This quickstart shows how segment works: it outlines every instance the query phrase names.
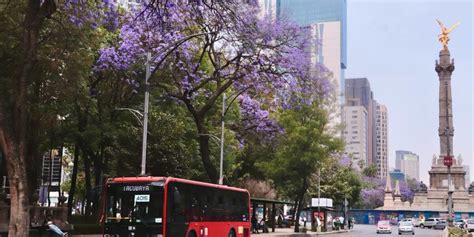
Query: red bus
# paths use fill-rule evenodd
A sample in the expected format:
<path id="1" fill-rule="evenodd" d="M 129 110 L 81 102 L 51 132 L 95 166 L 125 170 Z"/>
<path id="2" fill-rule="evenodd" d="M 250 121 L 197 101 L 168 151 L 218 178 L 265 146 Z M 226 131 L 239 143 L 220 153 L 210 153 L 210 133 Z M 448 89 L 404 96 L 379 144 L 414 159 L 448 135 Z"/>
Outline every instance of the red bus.
<path id="1" fill-rule="evenodd" d="M 247 190 L 227 186 L 169 177 L 149 177 L 132 177 L 112 178 L 107 180 L 104 202 L 103 218 L 104 236 L 120 237 L 124 236 L 155 237 L 250 237 L 250 197 Z"/>

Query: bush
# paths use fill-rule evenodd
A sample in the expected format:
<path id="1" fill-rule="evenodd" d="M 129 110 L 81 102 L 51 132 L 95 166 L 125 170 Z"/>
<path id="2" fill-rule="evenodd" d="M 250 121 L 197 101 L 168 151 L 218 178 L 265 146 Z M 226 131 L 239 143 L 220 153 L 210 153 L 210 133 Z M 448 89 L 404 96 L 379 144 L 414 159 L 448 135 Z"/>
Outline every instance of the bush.
<path id="1" fill-rule="evenodd" d="M 69 234 L 101 234 L 102 232 L 101 226 L 97 224 L 74 224 L 73 226 L 73 230 L 70 231 Z"/>
<path id="2" fill-rule="evenodd" d="M 96 218 L 88 216 L 77 215 L 73 215 L 70 221 L 73 226 L 73 228 L 70 232 L 70 234 L 100 234 L 102 233 L 102 229 Z"/>

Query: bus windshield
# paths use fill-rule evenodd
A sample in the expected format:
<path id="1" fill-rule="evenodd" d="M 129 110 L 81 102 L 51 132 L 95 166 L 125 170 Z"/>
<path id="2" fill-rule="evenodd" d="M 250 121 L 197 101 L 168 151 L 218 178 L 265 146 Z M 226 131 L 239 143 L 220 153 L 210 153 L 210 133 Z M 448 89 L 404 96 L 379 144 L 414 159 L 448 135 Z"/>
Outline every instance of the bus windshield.
<path id="1" fill-rule="evenodd" d="M 163 215 L 164 193 L 162 183 L 155 182 L 153 183 L 137 183 L 129 184 L 119 183 L 109 184 L 107 194 L 106 217 L 106 223 L 142 223 L 146 225 L 149 224 L 161 224 L 162 222 Z"/>

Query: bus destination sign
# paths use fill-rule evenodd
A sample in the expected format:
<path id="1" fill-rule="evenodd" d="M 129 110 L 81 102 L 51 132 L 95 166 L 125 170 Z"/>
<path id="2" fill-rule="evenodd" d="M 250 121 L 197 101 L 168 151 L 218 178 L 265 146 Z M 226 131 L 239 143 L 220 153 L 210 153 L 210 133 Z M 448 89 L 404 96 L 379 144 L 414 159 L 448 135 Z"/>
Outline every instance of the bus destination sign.
<path id="1" fill-rule="evenodd" d="M 123 191 L 128 192 L 137 192 L 146 191 L 150 191 L 150 187 L 148 186 L 128 186 L 128 185 L 123 187 Z"/>

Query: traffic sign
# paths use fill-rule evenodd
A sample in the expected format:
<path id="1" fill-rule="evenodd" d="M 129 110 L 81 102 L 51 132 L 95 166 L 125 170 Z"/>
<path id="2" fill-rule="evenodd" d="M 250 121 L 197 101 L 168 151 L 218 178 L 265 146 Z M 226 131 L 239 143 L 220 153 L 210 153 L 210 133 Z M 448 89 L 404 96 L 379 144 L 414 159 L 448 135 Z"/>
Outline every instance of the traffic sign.
<path id="1" fill-rule="evenodd" d="M 451 156 L 445 156 L 443 162 L 444 160 L 444 165 L 448 167 L 451 167 L 453 163 L 453 157 Z"/>

